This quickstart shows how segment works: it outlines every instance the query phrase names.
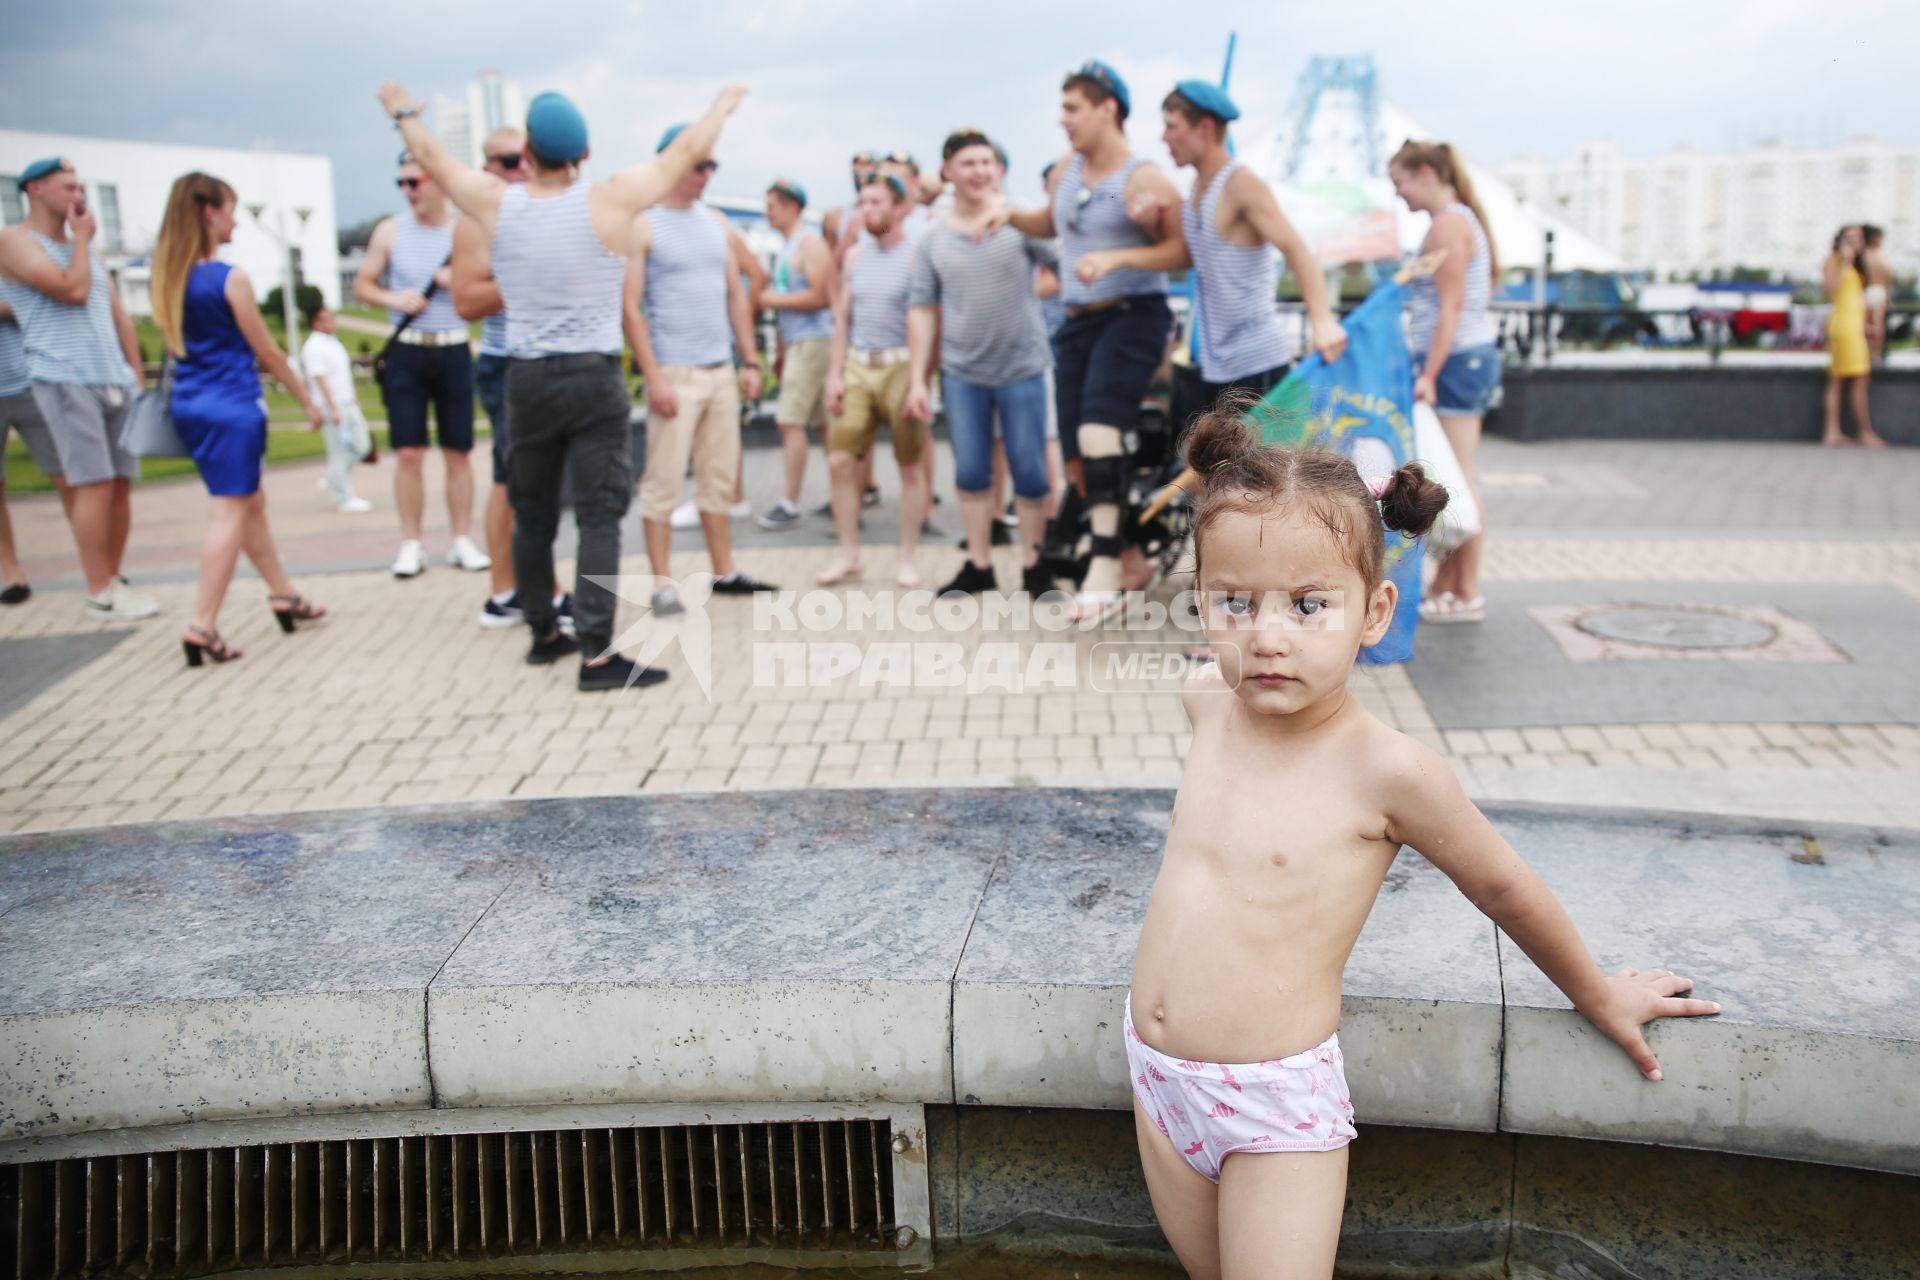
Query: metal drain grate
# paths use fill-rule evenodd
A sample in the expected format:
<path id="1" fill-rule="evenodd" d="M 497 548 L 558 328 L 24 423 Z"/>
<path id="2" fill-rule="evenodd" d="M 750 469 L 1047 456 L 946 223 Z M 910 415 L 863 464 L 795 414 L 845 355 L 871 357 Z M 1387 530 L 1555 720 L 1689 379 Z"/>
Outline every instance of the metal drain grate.
<path id="1" fill-rule="evenodd" d="M 378 1262 L 460 1261 L 517 1255 L 679 1248 L 889 1248 L 895 1218 L 891 1126 L 887 1120 L 850 1120 L 552 1130 L 298 1142 L 68 1159 L 0 1166 L 0 1266 L 18 1280 L 77 1276 L 188 1277 L 244 1268 Z"/>

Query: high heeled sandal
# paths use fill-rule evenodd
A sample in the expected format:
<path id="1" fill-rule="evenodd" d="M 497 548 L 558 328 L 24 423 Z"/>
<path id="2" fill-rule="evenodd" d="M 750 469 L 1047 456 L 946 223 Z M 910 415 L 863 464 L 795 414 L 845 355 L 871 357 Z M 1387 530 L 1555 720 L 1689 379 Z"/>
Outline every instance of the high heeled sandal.
<path id="1" fill-rule="evenodd" d="M 242 658 L 243 653 L 227 644 L 216 632 L 210 632 L 191 624 L 187 629 L 199 640 L 182 637 L 182 645 L 187 664 L 191 668 L 201 668 L 204 658 L 211 658 L 217 665 Z"/>
<path id="2" fill-rule="evenodd" d="M 326 608 L 315 606 L 300 596 L 269 595 L 270 609 L 283 633 L 293 633 L 297 621 L 316 621 L 326 617 Z"/>

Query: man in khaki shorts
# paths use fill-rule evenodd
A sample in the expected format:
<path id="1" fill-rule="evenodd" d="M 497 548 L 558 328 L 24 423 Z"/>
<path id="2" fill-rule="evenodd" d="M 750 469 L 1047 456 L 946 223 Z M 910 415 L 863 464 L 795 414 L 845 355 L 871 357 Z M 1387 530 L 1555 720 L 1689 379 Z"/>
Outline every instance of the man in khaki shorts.
<path id="1" fill-rule="evenodd" d="M 772 275 L 772 290 L 763 294 L 754 310 L 773 308 L 778 314 L 780 388 L 775 415 L 783 444 L 786 474 L 783 500 L 756 519 L 761 527 L 774 530 L 791 528 L 803 518 L 799 504 L 808 456 L 808 427 L 826 428 L 825 391 L 834 327 L 830 288 L 833 259 L 825 238 L 802 223 L 807 197 L 803 187 L 787 179 L 777 179 L 767 192 L 766 209 L 769 222 L 784 240 Z"/>
<path id="2" fill-rule="evenodd" d="M 639 491 L 640 514 L 653 575 L 663 583 L 651 595 L 655 614 L 675 614 L 684 610 L 670 576 L 671 518 L 691 458 L 695 483 L 694 502 L 709 550 L 716 594 L 745 594 L 776 589 L 735 568 L 731 555 L 729 515 L 741 477 L 741 396 L 758 399 L 761 379 L 745 289 L 741 285 L 727 217 L 700 199 L 718 163 L 708 158 L 681 179 L 670 195 L 636 219 L 625 285 L 625 329 L 645 381 L 648 411 L 645 468 Z M 657 150 L 664 151 L 685 126 L 668 129 Z M 737 350 L 742 364 L 737 374 L 733 360 Z"/>
<path id="3" fill-rule="evenodd" d="M 901 220 L 911 208 L 907 188 L 893 175 L 878 174 L 870 178 L 860 194 L 859 211 L 870 236 L 853 246 L 846 259 L 846 277 L 835 301 L 835 327 L 826 391 L 827 408 L 833 418 L 828 441 L 834 515 L 840 551 L 831 565 L 815 577 L 818 585 L 832 585 L 858 578 L 862 572 L 858 537 L 861 502 L 861 463 L 871 451 L 878 425 L 887 424 L 901 477 L 901 547 L 895 582 L 908 589 L 922 581 L 912 561 L 930 497 L 926 456 L 927 424 L 907 418 L 905 404 L 910 383 L 907 319 L 914 251 Z"/>

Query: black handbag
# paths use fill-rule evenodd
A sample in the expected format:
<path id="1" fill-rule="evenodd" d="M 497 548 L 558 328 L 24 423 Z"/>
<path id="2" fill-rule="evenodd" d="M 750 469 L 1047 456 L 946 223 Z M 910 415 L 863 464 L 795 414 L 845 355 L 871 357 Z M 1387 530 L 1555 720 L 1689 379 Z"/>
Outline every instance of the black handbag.
<path id="1" fill-rule="evenodd" d="M 373 362 L 373 379 L 385 395 L 385 377 L 390 353 L 402 334 L 418 318 L 417 314 L 404 316 L 394 329 Z M 423 298 L 431 300 L 438 287 L 438 267 L 422 292 Z M 449 266 L 451 259 L 451 255 L 440 264 L 442 268 Z"/>

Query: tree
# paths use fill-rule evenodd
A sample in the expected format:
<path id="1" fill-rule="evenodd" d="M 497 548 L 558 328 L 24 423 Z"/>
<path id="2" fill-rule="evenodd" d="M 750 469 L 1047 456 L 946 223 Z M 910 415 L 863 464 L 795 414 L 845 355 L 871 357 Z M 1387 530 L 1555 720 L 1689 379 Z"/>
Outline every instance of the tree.
<path id="1" fill-rule="evenodd" d="M 325 305 L 324 297 L 318 286 L 302 282 L 296 287 L 295 298 L 296 311 L 303 316 L 309 316 Z M 284 317 L 284 303 L 283 286 L 276 285 L 269 293 L 262 307 L 263 315 L 272 318 Z"/>

